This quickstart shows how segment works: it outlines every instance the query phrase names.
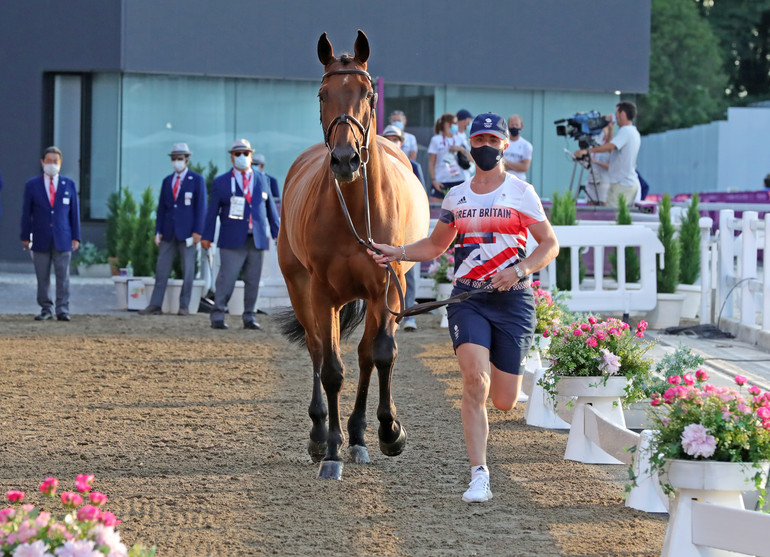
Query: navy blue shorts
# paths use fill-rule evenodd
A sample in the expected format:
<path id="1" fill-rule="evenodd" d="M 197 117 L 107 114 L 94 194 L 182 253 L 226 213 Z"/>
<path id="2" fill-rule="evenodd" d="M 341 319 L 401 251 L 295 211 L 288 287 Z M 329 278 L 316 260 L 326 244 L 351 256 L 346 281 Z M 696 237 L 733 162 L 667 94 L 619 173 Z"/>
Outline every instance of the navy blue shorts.
<path id="1" fill-rule="evenodd" d="M 461 344 L 470 343 L 486 347 L 490 353 L 490 362 L 503 372 L 517 374 L 523 373 L 526 359 L 532 343 L 536 325 L 536 320 L 534 296 L 531 287 L 521 290 L 512 290 L 503 292 L 491 291 L 487 293 L 480 293 L 458 303 L 447 305 L 447 313 L 450 333 L 455 351 Z M 452 296 L 471 289 L 471 287 L 461 284 L 455 284 Z"/>

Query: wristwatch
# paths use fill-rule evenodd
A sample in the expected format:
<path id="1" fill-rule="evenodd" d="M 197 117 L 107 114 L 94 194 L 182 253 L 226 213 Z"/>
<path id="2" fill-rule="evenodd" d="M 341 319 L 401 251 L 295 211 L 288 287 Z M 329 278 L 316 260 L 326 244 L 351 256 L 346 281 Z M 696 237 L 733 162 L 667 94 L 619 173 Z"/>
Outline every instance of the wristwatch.
<path id="1" fill-rule="evenodd" d="M 518 267 L 519 266 L 515 264 L 514 263 L 513 268 L 515 271 L 517 276 L 520 280 L 524 278 L 526 276 L 524 272 Z"/>

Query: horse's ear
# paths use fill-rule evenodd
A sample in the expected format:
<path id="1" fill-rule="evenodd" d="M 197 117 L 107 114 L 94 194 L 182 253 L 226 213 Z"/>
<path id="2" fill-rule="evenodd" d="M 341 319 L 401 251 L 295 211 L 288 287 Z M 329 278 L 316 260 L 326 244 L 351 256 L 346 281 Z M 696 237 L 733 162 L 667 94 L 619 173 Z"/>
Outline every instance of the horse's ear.
<path id="1" fill-rule="evenodd" d="M 317 45 L 318 57 L 323 66 L 326 67 L 329 63 L 333 61 L 334 57 L 333 49 L 331 44 L 327 37 L 326 31 L 320 37 Z"/>
<path id="2" fill-rule="evenodd" d="M 366 34 L 359 28 L 357 38 L 355 42 L 354 49 L 355 59 L 362 64 L 366 63 L 369 57 L 370 53 L 369 42 Z"/>

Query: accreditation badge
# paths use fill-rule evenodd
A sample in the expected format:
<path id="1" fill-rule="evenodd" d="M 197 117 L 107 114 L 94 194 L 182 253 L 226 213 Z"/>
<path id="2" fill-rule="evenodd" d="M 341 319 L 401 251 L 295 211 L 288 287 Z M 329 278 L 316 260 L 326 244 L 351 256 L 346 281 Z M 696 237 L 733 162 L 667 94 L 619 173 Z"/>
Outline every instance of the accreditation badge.
<path id="1" fill-rule="evenodd" d="M 245 197 L 232 196 L 230 200 L 230 205 L 229 218 L 234 219 L 242 220 L 244 218 L 245 208 Z"/>

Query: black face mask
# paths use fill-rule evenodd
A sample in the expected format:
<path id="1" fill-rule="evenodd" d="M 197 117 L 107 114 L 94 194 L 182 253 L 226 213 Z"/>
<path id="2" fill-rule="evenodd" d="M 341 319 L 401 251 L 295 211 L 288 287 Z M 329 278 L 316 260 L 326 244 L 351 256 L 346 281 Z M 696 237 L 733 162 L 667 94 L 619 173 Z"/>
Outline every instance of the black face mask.
<path id="1" fill-rule="evenodd" d="M 516 137 L 519 135 L 520 129 L 521 128 L 509 127 L 508 129 L 511 137 Z"/>
<path id="2" fill-rule="evenodd" d="M 478 168 L 487 171 L 492 170 L 499 162 L 503 156 L 504 149 L 494 149 L 493 147 L 485 145 L 481 147 L 472 147 L 470 153 Z"/>

